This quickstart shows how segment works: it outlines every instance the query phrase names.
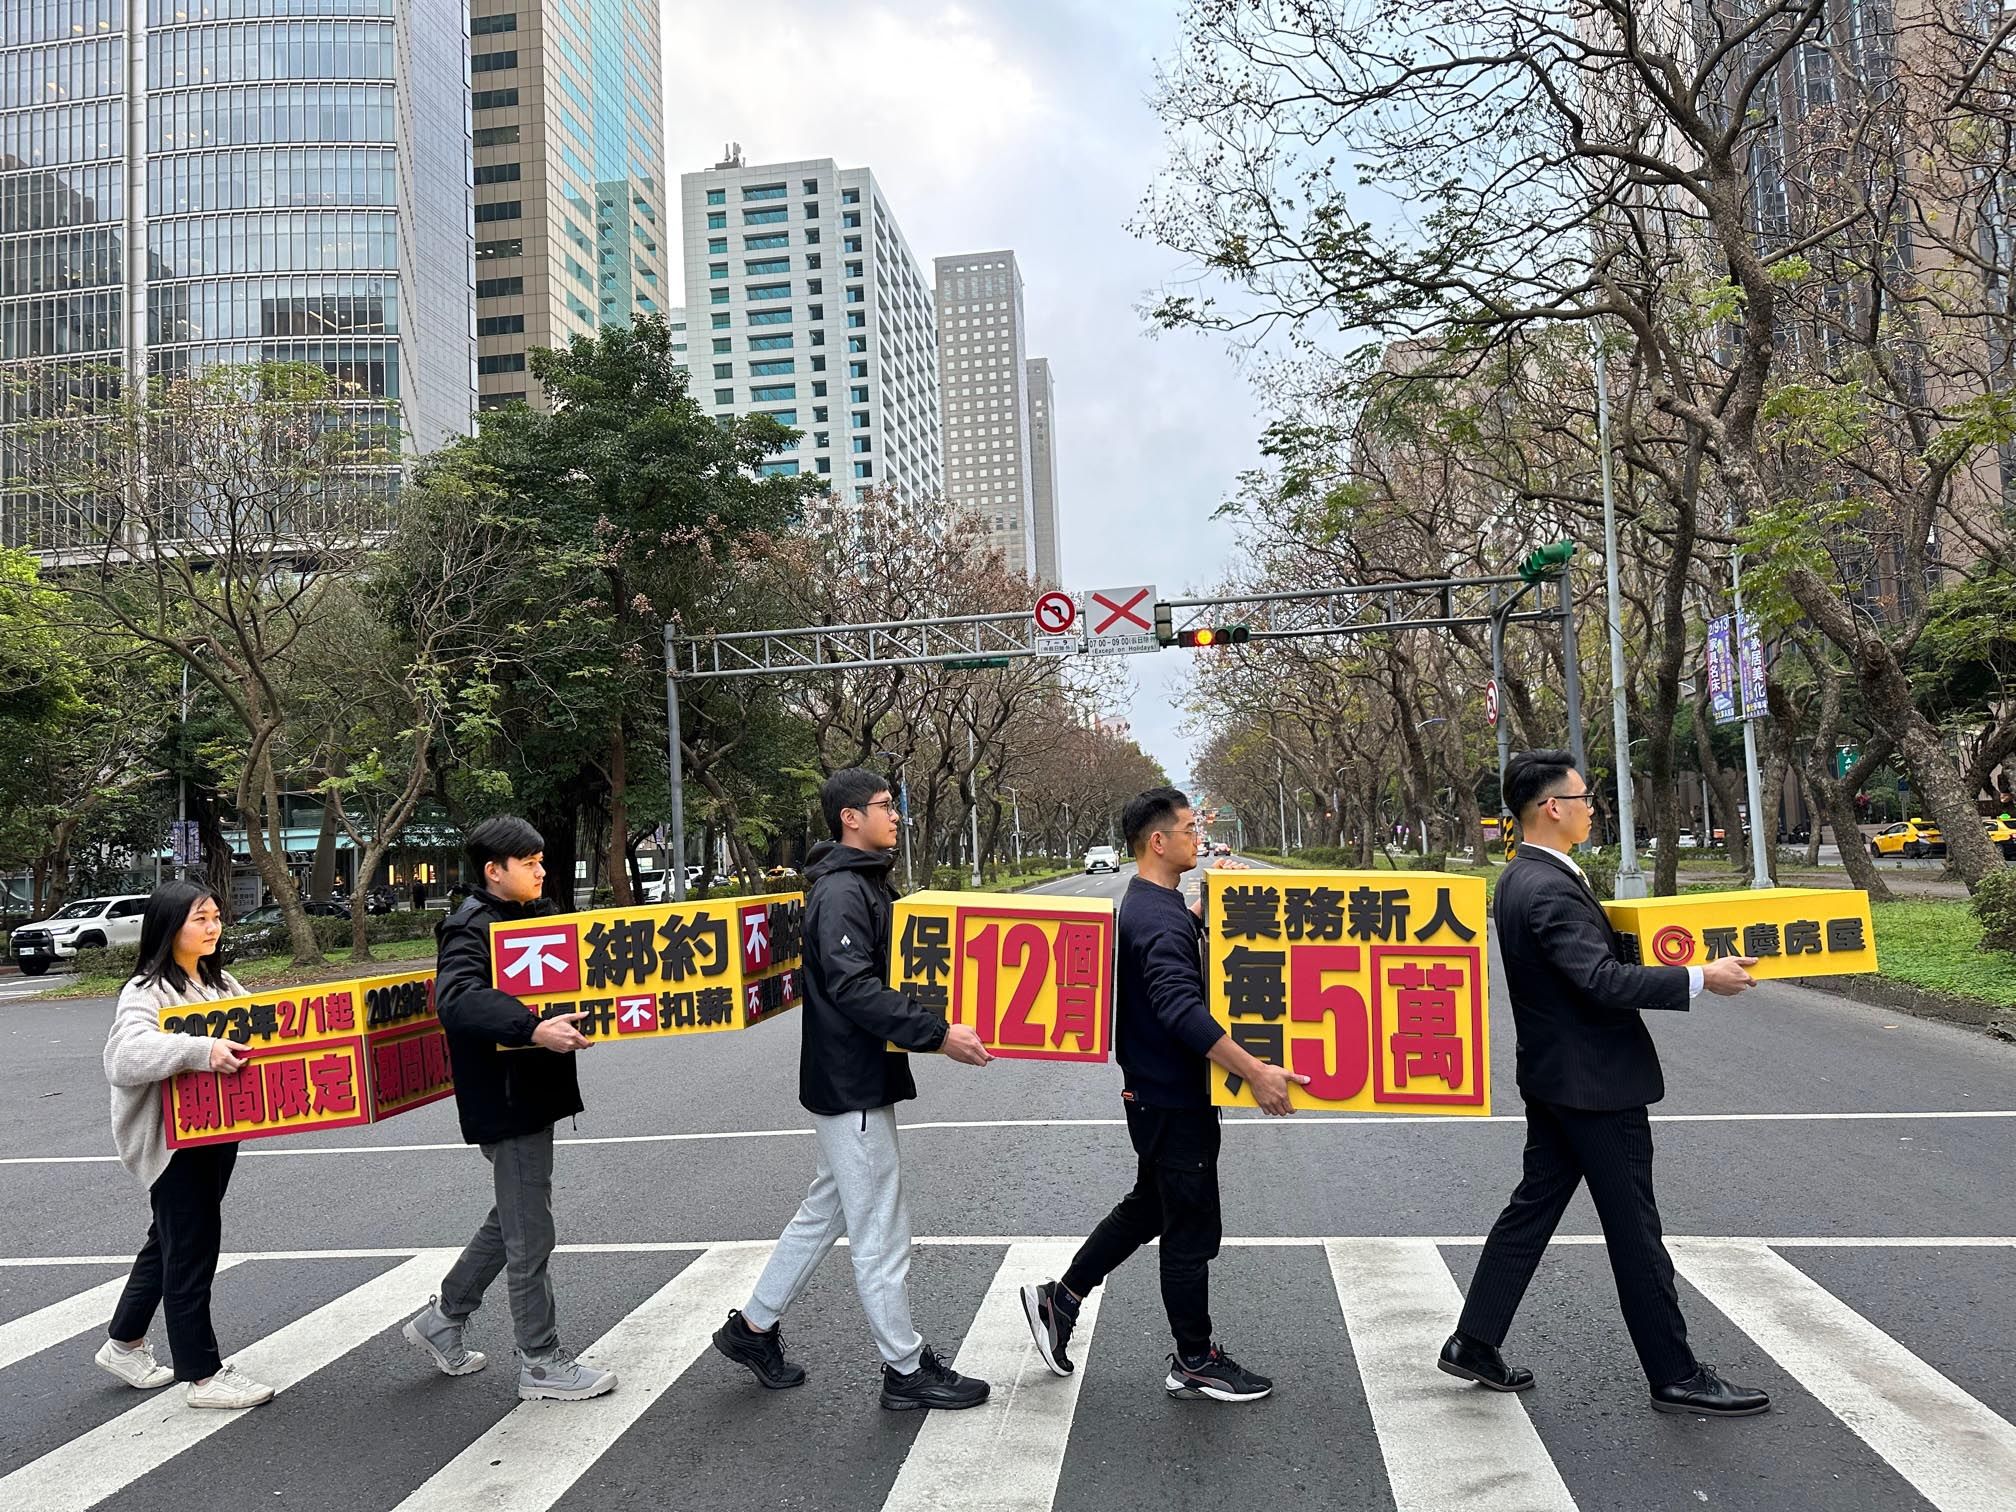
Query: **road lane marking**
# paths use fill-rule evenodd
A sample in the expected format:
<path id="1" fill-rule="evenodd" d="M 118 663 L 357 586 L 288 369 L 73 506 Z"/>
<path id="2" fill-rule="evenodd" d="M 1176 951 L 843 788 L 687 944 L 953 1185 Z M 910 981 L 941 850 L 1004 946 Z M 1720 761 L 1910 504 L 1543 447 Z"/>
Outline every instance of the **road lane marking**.
<path id="1" fill-rule="evenodd" d="M 1767 1247 L 1754 1243 L 1705 1244 L 1680 1239 L 1669 1244 L 1678 1272 L 1941 1512 L 2008 1512 L 2016 1482 L 2016 1428 Z"/>
<path id="2" fill-rule="evenodd" d="M 172 1386 L 150 1395 L 143 1403 L 0 1478 L 0 1507 L 34 1508 L 36 1512 L 84 1512 L 244 1416 L 239 1412 L 190 1408 L 180 1387 Z M 341 1357 L 425 1304 L 457 1250 L 428 1249 L 230 1356 L 248 1374 L 281 1392 Z"/>
<path id="3" fill-rule="evenodd" d="M 1416 1240 L 1376 1240 L 1357 1243 L 1326 1242 L 1326 1254 L 1398 1512 L 1481 1512 L 1488 1508 L 1517 1508 L 1521 1512 L 1575 1512 L 1575 1503 L 1518 1397 L 1460 1382 L 1437 1371 L 1435 1360 L 1462 1307 L 1462 1295 L 1434 1243 Z"/>
<path id="4" fill-rule="evenodd" d="M 0 1325 L 0 1370 L 94 1327 L 106 1328 L 128 1280 L 122 1275 Z M 242 1256 L 219 1260 L 219 1272 L 241 1262 Z"/>
<path id="5" fill-rule="evenodd" d="M 1070 1346 L 1081 1368 L 1061 1380 L 1050 1373 L 1034 1346 L 1020 1297 L 1020 1285 L 1061 1277 L 1077 1248 L 1077 1240 L 1020 1241 L 1010 1246 L 966 1333 L 953 1368 L 991 1383 L 990 1401 L 979 1409 L 928 1414 L 883 1505 L 883 1512 L 1046 1512 L 1052 1505 L 1069 1441 L 1083 1375 L 1083 1359 L 1098 1316 L 1099 1288 L 1083 1301 Z"/>
<path id="6" fill-rule="evenodd" d="M 1935 1110 L 1699 1113 L 1649 1115 L 1653 1124 L 1858 1122 L 2016 1119 L 2016 1109 L 1943 1109 Z M 1402 1126 L 1463 1127 L 1525 1125 L 1524 1113 L 1480 1116 L 1446 1115 L 1327 1115 L 1303 1113 L 1290 1118 L 1268 1118 L 1257 1115 L 1225 1118 L 1222 1125 L 1230 1131 L 1333 1127 Z M 707 1141 L 811 1138 L 810 1128 L 702 1131 L 616 1136 L 556 1138 L 555 1146 L 586 1147 Z M 460 1140 L 424 1143 L 279 1148 L 241 1147 L 243 1157 L 293 1159 L 332 1156 L 459 1152 L 471 1148 Z M 1125 1127 L 1125 1118 L 1030 1118 L 982 1120 L 938 1120 L 899 1124 L 904 1133 L 958 1130 Z M 118 1155 L 0 1157 L 0 1166 L 51 1166 L 118 1163 Z"/>
<path id="7" fill-rule="evenodd" d="M 618 1386 L 608 1395 L 580 1402 L 522 1402 L 401 1502 L 396 1512 L 542 1512 L 560 1500 L 702 1354 L 728 1309 L 746 1302 L 773 1245 L 708 1249 L 581 1353 L 586 1360 L 618 1373 Z"/>

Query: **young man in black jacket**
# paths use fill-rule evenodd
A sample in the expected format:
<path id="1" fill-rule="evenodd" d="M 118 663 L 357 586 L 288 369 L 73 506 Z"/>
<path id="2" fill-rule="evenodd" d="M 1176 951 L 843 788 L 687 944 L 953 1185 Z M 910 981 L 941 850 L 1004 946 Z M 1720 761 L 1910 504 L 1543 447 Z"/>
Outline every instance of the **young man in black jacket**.
<path id="1" fill-rule="evenodd" d="M 1259 1061 L 1229 1038 L 1208 1012 L 1202 957 L 1203 925 L 1183 901 L 1179 879 L 1199 861 L 1200 831 L 1186 794 L 1168 786 L 1141 793 L 1122 810 L 1123 837 L 1138 866 L 1118 912 L 1117 1055 L 1125 1077 L 1122 1096 L 1130 1140 L 1138 1156 L 1136 1185 L 1087 1238 L 1061 1279 L 1022 1288 L 1024 1307 L 1039 1351 L 1052 1372 L 1063 1377 L 1076 1369 L 1065 1350 L 1083 1298 L 1142 1245 L 1160 1236 L 1160 1287 L 1176 1347 L 1163 1386 L 1174 1397 L 1232 1402 L 1254 1401 L 1272 1392 L 1271 1380 L 1239 1366 L 1214 1343 L 1208 1304 L 1208 1264 L 1218 1253 L 1221 1229 L 1217 1168 L 1221 1125 L 1208 1088 L 1209 1065 L 1215 1064 L 1250 1082 L 1261 1109 L 1271 1117 L 1293 1113 L 1287 1088 L 1309 1078 Z"/>
<path id="2" fill-rule="evenodd" d="M 991 1058 L 971 1026 L 955 1024 L 888 986 L 892 904 L 898 894 L 889 878 L 898 836 L 896 805 L 885 780 L 857 767 L 834 774 L 821 789 L 822 810 L 835 842 L 814 848 L 807 867 L 799 1100 L 814 1118 L 820 1161 L 808 1194 L 782 1235 L 750 1298 L 713 1336 L 714 1347 L 772 1390 L 800 1385 L 807 1375 L 784 1356 L 779 1321 L 807 1287 L 820 1261 L 841 1235 L 848 1236 L 857 1289 L 883 1359 L 880 1405 L 891 1410 L 974 1407 L 988 1399 L 988 1383 L 960 1376 L 938 1358 L 912 1325 L 906 1285 L 912 1234 L 901 1179 L 895 1104 L 916 1096 L 908 1055 L 889 1051 L 938 1052 L 964 1064 L 985 1065 Z"/>
<path id="3" fill-rule="evenodd" d="M 583 1109 L 572 1054 L 592 1043 L 577 1029 L 578 1014 L 536 1019 L 523 1002 L 493 986 L 488 935 L 492 924 L 557 913 L 557 907 L 543 898 L 543 837 L 521 817 L 501 816 L 479 823 L 468 835 L 464 851 L 484 881 L 438 927 L 437 1012 L 446 1035 L 461 1132 L 493 1167 L 494 1207 L 444 1279 L 438 1297 L 403 1329 L 405 1337 L 429 1353 L 443 1373 L 460 1376 L 482 1368 L 486 1356 L 463 1345 L 465 1325 L 500 1272 L 506 1272 L 520 1370 L 517 1387 L 520 1399 L 583 1400 L 613 1391 L 618 1379 L 561 1348 L 548 1262 L 556 1239 L 552 1207 L 554 1124 Z"/>

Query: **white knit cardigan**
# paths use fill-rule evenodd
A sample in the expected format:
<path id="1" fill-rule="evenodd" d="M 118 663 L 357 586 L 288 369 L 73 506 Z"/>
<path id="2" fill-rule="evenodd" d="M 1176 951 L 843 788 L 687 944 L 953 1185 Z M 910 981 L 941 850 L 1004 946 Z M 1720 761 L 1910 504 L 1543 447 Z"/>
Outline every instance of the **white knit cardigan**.
<path id="1" fill-rule="evenodd" d="M 121 991 L 103 1054 L 104 1071 L 111 1085 L 111 1124 L 121 1162 L 149 1189 L 165 1170 L 173 1153 L 167 1147 L 160 1083 L 182 1072 L 208 1069 L 214 1038 L 163 1032 L 158 1023 L 163 1009 L 241 995 L 245 989 L 226 972 L 222 988 L 212 990 L 196 978 L 181 992 L 164 982 L 145 983 L 133 978 Z"/>

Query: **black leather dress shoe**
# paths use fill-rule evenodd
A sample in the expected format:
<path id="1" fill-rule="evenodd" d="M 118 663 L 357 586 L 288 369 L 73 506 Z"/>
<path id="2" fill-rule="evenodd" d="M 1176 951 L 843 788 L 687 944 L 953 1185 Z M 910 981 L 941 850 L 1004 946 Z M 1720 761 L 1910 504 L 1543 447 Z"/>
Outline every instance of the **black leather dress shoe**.
<path id="1" fill-rule="evenodd" d="M 1710 1367 L 1701 1365 L 1693 1376 L 1673 1384 L 1653 1388 L 1649 1404 L 1659 1412 L 1717 1417 L 1736 1417 L 1762 1414 L 1770 1409 L 1768 1393 L 1758 1389 L 1733 1385 L 1725 1381 Z"/>
<path id="2" fill-rule="evenodd" d="M 1441 1371 L 1501 1392 L 1517 1392 L 1529 1389 L 1535 1384 L 1532 1372 L 1522 1367 L 1508 1367 L 1495 1347 L 1468 1338 L 1459 1332 L 1452 1334 L 1441 1350 L 1437 1365 Z"/>

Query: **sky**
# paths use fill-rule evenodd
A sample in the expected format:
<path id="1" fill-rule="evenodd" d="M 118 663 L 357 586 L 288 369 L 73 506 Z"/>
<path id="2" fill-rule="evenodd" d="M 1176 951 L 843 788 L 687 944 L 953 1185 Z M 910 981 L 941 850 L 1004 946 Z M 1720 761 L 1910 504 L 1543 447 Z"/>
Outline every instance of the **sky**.
<path id="1" fill-rule="evenodd" d="M 947 5 L 940 0 L 742 0 L 728 7 L 667 3 L 663 19 L 670 203 L 677 213 L 677 175 L 714 166 L 727 142 L 739 141 L 749 164 L 821 157 L 872 170 L 928 280 L 933 257 L 1006 247 L 1015 251 L 1024 280 L 1028 355 L 1050 357 L 1055 378 L 1061 573 L 1069 591 L 1152 584 L 1160 597 L 1185 596 L 1218 578 L 1234 546 L 1229 526 L 1210 517 L 1257 455 L 1261 411 L 1238 357 L 1217 335 L 1154 332 L 1140 310 L 1157 290 L 1188 278 L 1183 260 L 1126 229 L 1166 157 L 1161 124 L 1148 104 L 1158 60 L 1172 57 L 1178 37 L 1177 0 L 1021 0 Z M 1178 780 L 1188 775 L 1191 742 L 1178 707 L 1192 652 L 1130 657 L 1136 690 L 1126 710 L 1136 738 Z"/>

